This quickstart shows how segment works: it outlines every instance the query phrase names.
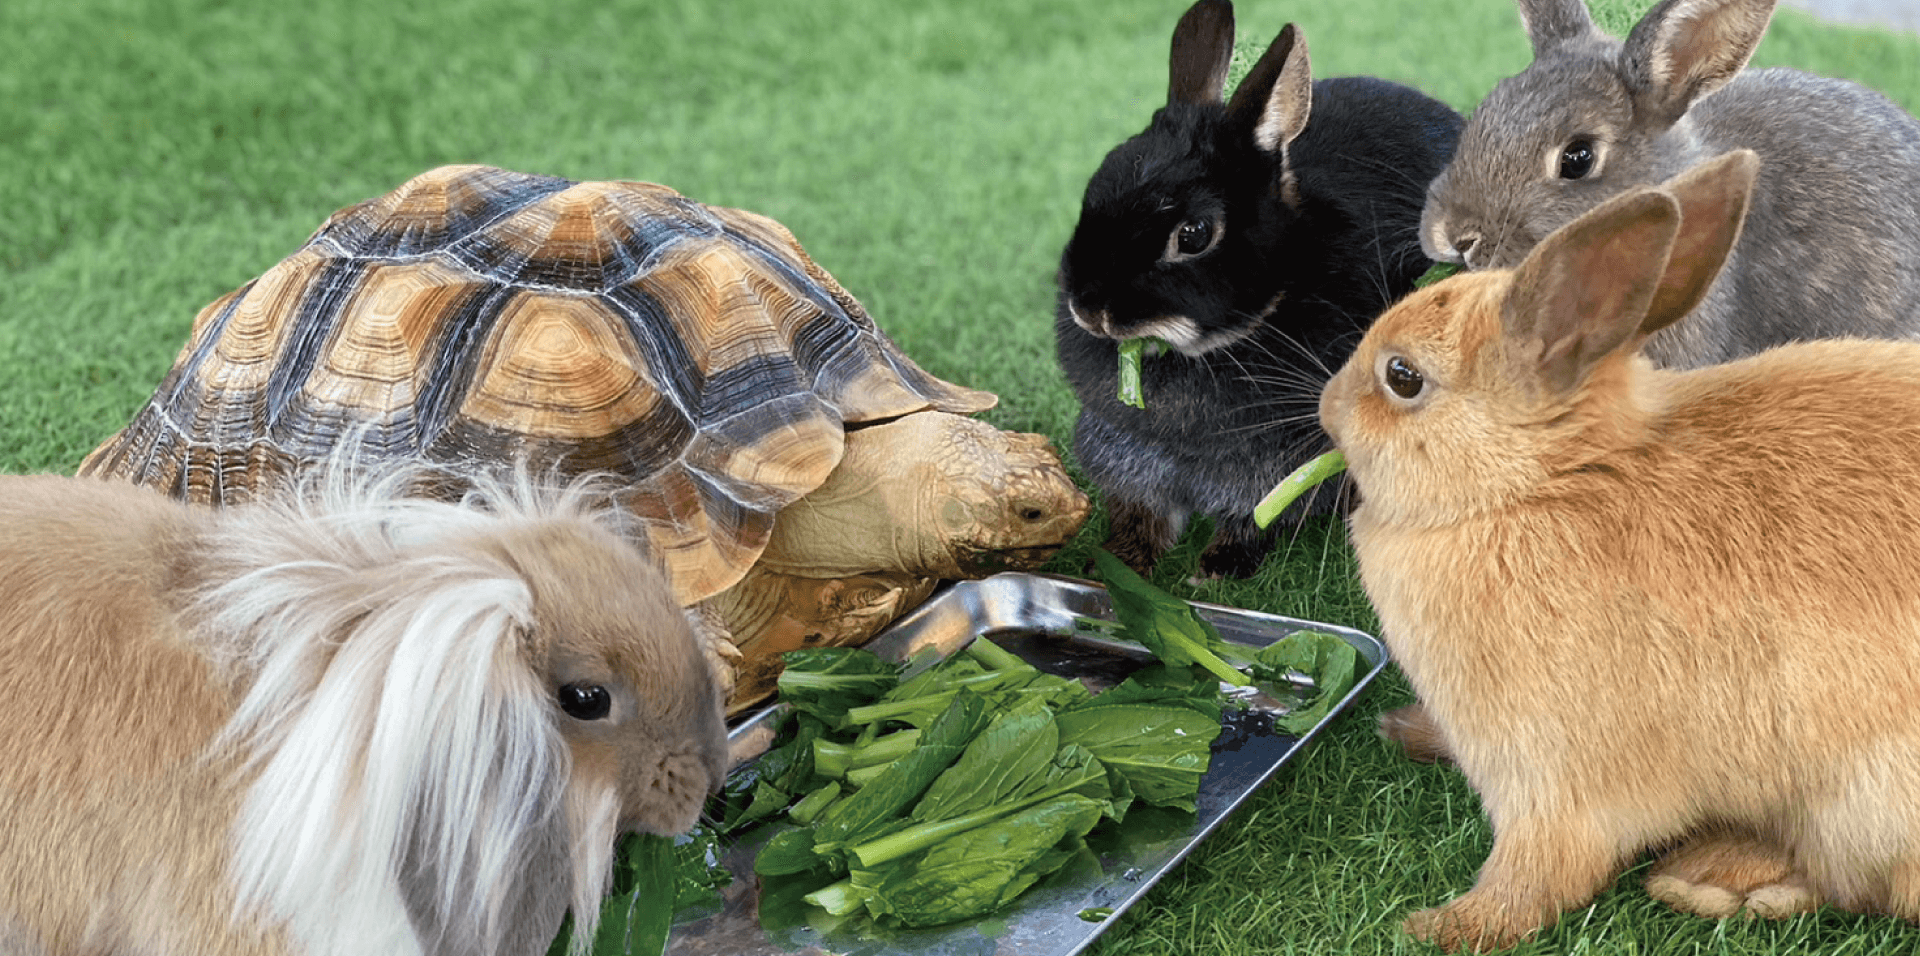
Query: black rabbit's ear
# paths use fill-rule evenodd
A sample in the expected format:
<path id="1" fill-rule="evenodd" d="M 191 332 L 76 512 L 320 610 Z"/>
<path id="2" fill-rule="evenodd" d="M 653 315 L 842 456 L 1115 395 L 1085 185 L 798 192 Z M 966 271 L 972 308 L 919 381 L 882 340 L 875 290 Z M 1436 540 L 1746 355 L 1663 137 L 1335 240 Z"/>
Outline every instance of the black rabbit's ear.
<path id="1" fill-rule="evenodd" d="M 1586 36 L 1596 31 L 1583 0 L 1518 0 L 1518 7 L 1536 59 L 1565 42 Z"/>
<path id="2" fill-rule="evenodd" d="M 1183 16 L 1175 28 L 1171 46 L 1169 103 L 1212 104 L 1221 102 L 1231 60 L 1234 32 L 1234 16 L 1230 0 L 1199 0 Z"/>
<path id="3" fill-rule="evenodd" d="M 1723 86 L 1744 68 L 1764 35 L 1774 8 L 1774 0 L 1666 0 L 1654 8 L 1631 30 L 1621 53 L 1621 65 L 1641 104 L 1663 115 L 1676 117 L 1697 101 Z"/>
<path id="4" fill-rule="evenodd" d="M 1304 35 L 1292 24 L 1286 24 L 1234 93 L 1228 112 L 1236 121 L 1251 122 L 1256 145 L 1265 152 L 1283 154 L 1285 146 L 1298 136 L 1307 124 L 1311 107 L 1312 81 L 1310 61 Z"/>

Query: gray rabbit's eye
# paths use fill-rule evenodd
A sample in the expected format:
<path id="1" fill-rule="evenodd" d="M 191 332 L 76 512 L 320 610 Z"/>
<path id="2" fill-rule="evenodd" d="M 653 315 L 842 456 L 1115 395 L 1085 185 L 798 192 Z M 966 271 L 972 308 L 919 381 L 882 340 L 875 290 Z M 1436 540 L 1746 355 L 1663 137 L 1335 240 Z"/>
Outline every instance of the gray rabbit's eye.
<path id="1" fill-rule="evenodd" d="M 557 700 L 564 712 L 575 719 L 589 721 L 602 719 L 610 712 L 611 698 L 606 688 L 598 685 L 570 683 L 559 687 L 556 692 Z"/>
<path id="2" fill-rule="evenodd" d="M 1577 139 L 1567 145 L 1561 153 L 1559 171 L 1560 179 L 1577 180 L 1584 178 L 1591 172 L 1596 156 L 1592 141 L 1585 139 Z"/>
<path id="3" fill-rule="evenodd" d="M 1177 226 L 1170 237 L 1167 258 L 1182 258 L 1196 256 L 1208 251 L 1212 246 L 1216 237 L 1216 230 L 1212 221 L 1207 219 L 1190 219 Z"/>
<path id="4" fill-rule="evenodd" d="M 1382 378 L 1387 387 L 1396 395 L 1403 399 L 1414 399 L 1423 391 L 1425 382 L 1423 375 L 1413 363 L 1400 356 L 1392 356 L 1385 362 L 1382 374 Z"/>

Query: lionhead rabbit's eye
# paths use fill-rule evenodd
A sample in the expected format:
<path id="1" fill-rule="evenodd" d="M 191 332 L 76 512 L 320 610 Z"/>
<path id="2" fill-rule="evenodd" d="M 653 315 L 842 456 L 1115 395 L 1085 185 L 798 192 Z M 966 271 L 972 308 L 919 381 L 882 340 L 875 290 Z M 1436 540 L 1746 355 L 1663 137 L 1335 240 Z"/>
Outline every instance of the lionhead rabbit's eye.
<path id="1" fill-rule="evenodd" d="M 557 699 L 563 711 L 573 718 L 585 721 L 597 720 L 605 717 L 610 712 L 611 698 L 609 693 L 603 686 L 581 683 L 569 683 L 557 688 Z"/>
<path id="2" fill-rule="evenodd" d="M 1172 237 L 1170 252 L 1183 256 L 1196 256 L 1208 250 L 1212 244 L 1215 230 L 1211 221 L 1203 219 L 1194 219 L 1183 222 L 1176 228 Z"/>
<path id="3" fill-rule="evenodd" d="M 1564 179 L 1573 180 L 1581 179 L 1588 175 L 1592 168 L 1595 158 L 1595 153 L 1591 140 L 1579 139 L 1570 143 L 1563 149 L 1560 159 L 1559 176 Z"/>
<path id="4" fill-rule="evenodd" d="M 1424 378 L 1418 368 L 1404 357 L 1394 356 L 1386 361 L 1383 372 L 1383 379 L 1388 388 L 1395 394 L 1404 399 L 1412 399 L 1419 395 L 1424 387 Z"/>

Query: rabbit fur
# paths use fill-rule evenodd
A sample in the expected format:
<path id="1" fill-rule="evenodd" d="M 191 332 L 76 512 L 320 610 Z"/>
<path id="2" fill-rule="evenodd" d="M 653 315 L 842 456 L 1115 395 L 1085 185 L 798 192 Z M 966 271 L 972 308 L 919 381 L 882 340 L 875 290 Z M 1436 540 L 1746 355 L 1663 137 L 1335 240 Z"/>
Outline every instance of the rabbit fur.
<path id="1" fill-rule="evenodd" d="M 618 511 L 588 483 L 546 490 L 528 478 L 481 480 L 463 504 L 403 497 L 420 478 L 399 467 L 378 477 L 313 479 L 302 493 L 221 511 L 181 504 L 143 487 L 57 476 L 0 477 L 0 690 L 10 701 L 0 733 L 0 946 L 38 956 L 110 953 L 223 955 L 543 954 L 571 907 L 579 949 L 591 941 L 620 831 L 684 832 L 726 770 L 720 697 L 692 631 L 654 562 L 620 528 Z"/>
<path id="2" fill-rule="evenodd" d="M 1788 341 L 1841 336 L 1912 337 L 1920 328 L 1920 122 L 1881 94 L 1858 84 L 1782 68 L 1744 70 L 1770 22 L 1775 0 L 1665 0 L 1652 8 L 1622 42 L 1597 30 L 1580 0 L 1518 0 L 1535 59 L 1524 71 L 1497 84 L 1472 113 L 1451 163 L 1432 183 L 1420 227 L 1426 254 L 1476 269 L 1513 267 L 1547 234 L 1614 195 L 1663 181 L 1707 158 L 1740 148 L 1756 150 L 1762 163 L 1743 237 L 1694 317 L 1652 336 L 1645 353 L 1659 366 L 1694 367 L 1728 360 Z"/>
<path id="3" fill-rule="evenodd" d="M 1111 523 L 1106 548 L 1137 569 L 1148 570 L 1196 514 L 1212 519 L 1215 533 L 1201 559 L 1206 572 L 1245 576 L 1257 568 L 1275 537 L 1252 524 L 1252 508 L 1280 478 L 1328 445 L 1312 415 L 1319 388 L 1355 343 L 1363 326 L 1429 267 L 1415 234 L 1426 184 L 1446 162 L 1462 120 L 1452 109 L 1410 88 L 1367 76 L 1313 81 L 1305 38 L 1291 23 L 1282 29 L 1228 101 L 1223 96 L 1235 36 L 1232 5 L 1224 0 L 1199 0 L 1178 22 L 1171 41 L 1169 99 L 1143 131 L 1111 150 L 1087 184 L 1079 220 L 1061 258 L 1056 326 L 1057 358 L 1081 405 L 1073 442 L 1077 460 L 1104 498 Z M 1156 335 L 1172 349 L 1143 361 L 1144 410 L 1118 401 L 1117 349 L 1121 340 Z M 1307 496 L 1288 511 L 1288 520 L 1332 510 L 1336 496 L 1330 491 Z"/>
<path id="4" fill-rule="evenodd" d="M 1495 840 L 1473 888 L 1448 904 L 1409 916 L 1407 930 L 1448 950 L 1507 947 L 1589 900 L 1643 850 L 1668 850 L 1649 875 L 1648 891 L 1687 912 L 1781 916 L 1820 905 L 1920 919 L 1920 608 L 1913 584 L 1920 542 L 1920 343 L 1862 339 L 1793 343 L 1722 365 L 1687 371 L 1657 369 L 1640 348 L 1703 298 L 1736 241 L 1760 161 L 1748 150 L 1713 159 L 1660 188 L 1633 188 L 1549 235 L 1515 269 L 1466 272 L 1412 294 L 1381 317 L 1322 395 L 1321 420 L 1345 454 L 1360 500 L 1348 517 L 1361 577 L 1392 653 L 1488 814 Z"/>

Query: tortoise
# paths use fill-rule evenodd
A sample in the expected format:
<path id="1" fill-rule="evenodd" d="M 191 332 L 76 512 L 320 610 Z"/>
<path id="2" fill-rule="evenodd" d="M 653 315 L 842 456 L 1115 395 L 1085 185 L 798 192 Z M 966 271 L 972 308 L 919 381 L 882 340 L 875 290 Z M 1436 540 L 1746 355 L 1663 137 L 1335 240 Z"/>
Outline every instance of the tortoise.
<path id="1" fill-rule="evenodd" d="M 997 395 L 941 381 L 912 362 L 781 224 L 756 213 L 698 203 L 663 185 L 625 181 L 581 182 L 469 164 L 431 169 L 382 196 L 337 211 L 289 258 L 199 311 L 188 340 L 146 407 L 83 461 L 78 473 L 154 485 L 183 500 L 226 504 L 264 493 L 335 449 L 350 432 L 364 457 L 420 456 L 458 472 L 524 457 L 552 463 L 564 475 L 612 471 L 682 603 L 701 626 L 733 712 L 771 693 L 781 651 L 808 644 L 858 643 L 924 598 L 938 579 L 1037 566 L 1078 530 L 1090 507 L 1043 436 L 1006 433 L 970 416 L 996 405 Z"/>

